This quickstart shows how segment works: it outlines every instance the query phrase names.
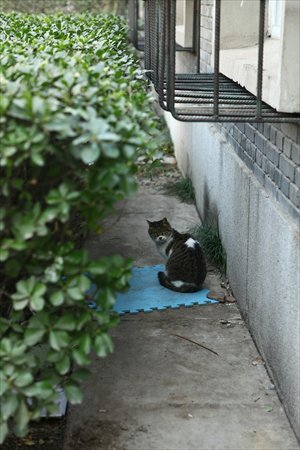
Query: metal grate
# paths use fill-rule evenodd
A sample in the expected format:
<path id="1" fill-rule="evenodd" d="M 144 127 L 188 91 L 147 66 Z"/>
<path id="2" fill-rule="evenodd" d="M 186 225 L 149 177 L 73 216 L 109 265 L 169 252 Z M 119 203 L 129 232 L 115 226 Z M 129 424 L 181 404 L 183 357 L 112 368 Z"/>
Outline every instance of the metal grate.
<path id="1" fill-rule="evenodd" d="M 237 83 L 223 75 L 219 70 L 220 46 L 220 28 L 221 6 L 222 0 L 215 0 L 214 31 L 214 73 L 201 73 L 200 66 L 201 8 L 202 4 L 201 0 L 194 0 L 193 41 L 193 47 L 182 49 L 176 43 L 176 6 L 177 0 L 144 0 L 145 16 L 145 43 L 144 47 L 145 67 L 147 75 L 153 83 L 158 95 L 160 104 L 163 109 L 170 111 L 175 118 L 182 121 L 213 122 L 300 122 L 300 114 L 291 114 L 278 112 L 262 101 L 262 90 L 265 14 L 266 0 L 260 0 L 258 45 L 257 96 L 252 94 Z M 196 57 L 196 73 L 176 73 L 176 53 L 180 50 L 192 51 Z M 139 0 L 132 0 L 137 4 Z"/>

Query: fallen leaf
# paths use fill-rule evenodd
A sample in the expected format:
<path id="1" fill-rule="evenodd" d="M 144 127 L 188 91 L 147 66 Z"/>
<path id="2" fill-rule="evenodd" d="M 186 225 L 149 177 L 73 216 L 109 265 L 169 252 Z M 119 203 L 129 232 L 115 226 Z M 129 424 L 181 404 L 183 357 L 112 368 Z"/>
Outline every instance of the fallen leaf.
<path id="1" fill-rule="evenodd" d="M 225 302 L 225 294 L 216 292 L 215 291 L 211 291 L 207 294 L 207 298 L 210 299 L 216 300 L 220 302 Z"/>
<path id="2" fill-rule="evenodd" d="M 23 444 L 26 446 L 34 446 L 36 444 L 35 440 L 34 442 L 31 438 L 26 438 L 23 440 Z"/>
<path id="3" fill-rule="evenodd" d="M 226 295 L 225 297 L 225 301 L 229 303 L 235 303 L 236 301 L 237 300 L 233 297 L 235 296 L 230 295 Z"/>

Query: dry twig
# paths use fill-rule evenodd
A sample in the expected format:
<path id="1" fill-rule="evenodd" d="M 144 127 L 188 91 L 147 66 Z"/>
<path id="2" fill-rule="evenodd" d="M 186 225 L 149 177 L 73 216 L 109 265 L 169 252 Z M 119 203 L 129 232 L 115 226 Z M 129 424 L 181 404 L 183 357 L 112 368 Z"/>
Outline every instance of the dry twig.
<path id="1" fill-rule="evenodd" d="M 188 341 L 201 347 L 213 353 L 218 356 L 219 356 L 218 353 L 211 349 L 191 339 L 187 337 L 176 334 L 172 334 L 172 335 Z"/>

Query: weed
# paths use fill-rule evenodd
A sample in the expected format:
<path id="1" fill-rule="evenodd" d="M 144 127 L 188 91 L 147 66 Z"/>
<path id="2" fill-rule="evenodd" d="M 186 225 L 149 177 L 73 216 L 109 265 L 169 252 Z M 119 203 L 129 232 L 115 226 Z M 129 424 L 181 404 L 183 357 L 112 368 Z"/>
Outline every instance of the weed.
<path id="1" fill-rule="evenodd" d="M 192 204 L 195 203 L 195 194 L 193 186 L 191 181 L 189 178 L 185 177 L 176 182 L 168 183 L 164 186 L 164 189 L 167 194 L 176 196 L 183 202 Z"/>
<path id="2" fill-rule="evenodd" d="M 212 225 L 206 224 L 202 224 L 204 225 L 197 226 L 190 232 L 200 243 L 208 259 L 213 263 L 217 265 L 221 272 L 221 273 L 226 274 L 226 267 L 227 259 L 225 250 L 223 247 L 220 233 L 219 228 Z"/>

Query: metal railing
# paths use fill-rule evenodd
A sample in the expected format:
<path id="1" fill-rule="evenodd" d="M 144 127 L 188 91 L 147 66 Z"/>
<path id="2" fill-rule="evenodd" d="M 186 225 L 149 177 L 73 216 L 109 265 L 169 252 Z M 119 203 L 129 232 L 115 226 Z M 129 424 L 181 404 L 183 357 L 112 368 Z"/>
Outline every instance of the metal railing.
<path id="1" fill-rule="evenodd" d="M 220 29 L 222 0 L 215 0 L 214 17 L 214 67 L 212 73 L 201 73 L 200 68 L 201 14 L 202 0 L 194 0 L 193 16 L 193 44 L 192 48 L 181 49 L 176 42 L 176 6 L 177 0 L 144 0 L 145 33 L 144 50 L 144 55 L 146 74 L 153 83 L 158 95 L 160 104 L 163 109 L 170 111 L 175 118 L 182 121 L 217 122 L 300 122 L 300 114 L 281 113 L 277 111 L 262 101 L 264 41 L 265 31 L 265 16 L 266 0 L 260 0 L 259 16 L 258 45 L 257 91 L 255 96 L 234 81 L 220 73 Z M 176 53 L 180 50 L 188 50 L 194 53 L 196 60 L 196 68 L 195 73 L 177 73 L 176 68 Z M 137 26 L 138 18 L 138 11 L 136 6 L 134 20 L 131 21 L 131 26 Z M 136 33 L 134 42 L 138 48 L 138 38 Z M 137 6 L 139 0 L 130 0 Z"/>

